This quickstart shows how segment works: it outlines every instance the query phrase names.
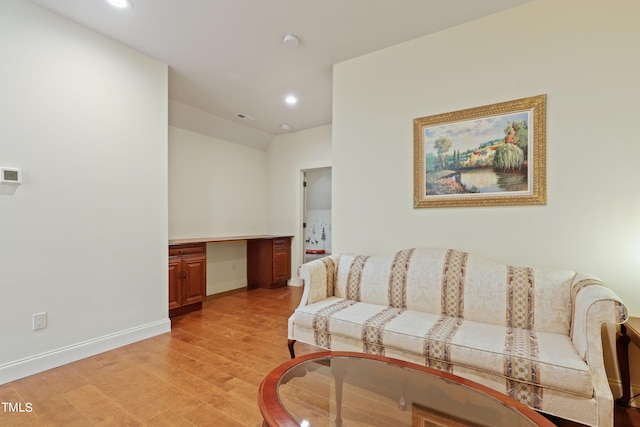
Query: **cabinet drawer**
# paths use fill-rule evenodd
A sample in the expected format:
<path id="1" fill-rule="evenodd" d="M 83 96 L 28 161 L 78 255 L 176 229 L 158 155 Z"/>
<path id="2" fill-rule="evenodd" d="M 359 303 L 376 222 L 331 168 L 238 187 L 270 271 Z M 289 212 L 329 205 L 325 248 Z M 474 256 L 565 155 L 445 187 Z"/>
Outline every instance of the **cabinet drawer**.
<path id="1" fill-rule="evenodd" d="M 276 248 L 286 248 L 290 247 L 290 239 L 288 238 L 284 238 L 280 239 L 273 239 L 273 247 Z"/>
<path id="2" fill-rule="evenodd" d="M 205 249 L 204 245 L 194 245 L 186 246 L 183 245 L 179 246 L 169 246 L 169 256 L 174 256 L 195 255 L 205 255 Z"/>

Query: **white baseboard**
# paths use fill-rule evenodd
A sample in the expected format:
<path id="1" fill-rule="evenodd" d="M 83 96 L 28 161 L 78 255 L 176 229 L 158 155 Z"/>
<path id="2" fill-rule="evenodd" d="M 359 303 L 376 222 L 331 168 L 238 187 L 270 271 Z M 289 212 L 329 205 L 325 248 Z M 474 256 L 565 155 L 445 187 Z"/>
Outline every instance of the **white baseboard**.
<path id="1" fill-rule="evenodd" d="M 640 385 L 632 383 L 630 385 L 630 394 L 631 398 L 629 406 L 639 408 L 640 406 L 640 398 L 636 397 L 634 400 L 633 396 L 640 394 Z M 609 378 L 609 385 L 611 389 L 615 399 L 619 399 L 622 395 L 622 385 L 621 381 Z"/>
<path id="2" fill-rule="evenodd" d="M 143 325 L 90 340 L 42 353 L 4 364 L 0 366 L 0 385 L 22 378 L 110 350 L 171 331 L 171 322 L 168 318 L 163 320 Z"/>
<path id="3" fill-rule="evenodd" d="M 289 278 L 288 285 L 290 286 L 294 286 L 299 287 L 304 285 L 304 283 L 302 279 L 298 278 L 291 278 L 290 280 Z"/>
<path id="4" fill-rule="evenodd" d="M 246 278 L 242 280 L 231 280 L 222 282 L 208 283 L 206 291 L 207 296 L 213 295 L 237 289 L 246 288 L 247 284 Z"/>

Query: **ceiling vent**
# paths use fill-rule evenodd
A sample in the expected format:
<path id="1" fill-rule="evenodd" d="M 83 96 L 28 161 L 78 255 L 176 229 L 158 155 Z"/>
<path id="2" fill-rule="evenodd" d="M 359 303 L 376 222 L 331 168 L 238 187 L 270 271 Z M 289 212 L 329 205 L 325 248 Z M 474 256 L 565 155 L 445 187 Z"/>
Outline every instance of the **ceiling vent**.
<path id="1" fill-rule="evenodd" d="M 239 113 L 235 115 L 236 117 L 241 119 L 245 121 L 253 121 L 254 119 L 255 118 L 244 114 Z"/>

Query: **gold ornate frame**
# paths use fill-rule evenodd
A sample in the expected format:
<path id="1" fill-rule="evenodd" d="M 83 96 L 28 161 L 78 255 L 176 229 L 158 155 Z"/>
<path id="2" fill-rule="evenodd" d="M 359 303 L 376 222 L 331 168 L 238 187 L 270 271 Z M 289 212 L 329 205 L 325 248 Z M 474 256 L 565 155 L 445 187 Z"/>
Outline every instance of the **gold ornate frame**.
<path id="1" fill-rule="evenodd" d="M 546 204 L 546 94 L 527 98 L 414 119 L 414 208 L 485 206 L 509 206 Z M 470 152 L 468 149 L 461 155 L 459 150 L 453 154 L 455 167 L 450 171 L 446 166 L 452 163 L 451 156 L 439 153 L 440 157 L 431 154 L 431 163 L 442 161 L 441 170 L 428 171 L 426 143 L 435 146 L 435 140 L 426 135 L 437 132 L 443 133 L 455 128 L 457 133 L 467 125 L 469 130 L 480 125 L 483 121 L 494 123 L 505 119 L 510 126 L 509 118 L 526 114 L 527 147 L 525 160 L 517 170 L 494 172 L 494 174 L 519 174 L 521 182 L 526 180 L 526 190 L 503 190 L 483 192 L 474 187 L 470 190 L 460 182 L 461 173 L 482 169 L 489 170 L 489 165 L 469 167 L 471 161 L 476 153 L 485 154 L 483 162 L 491 161 L 490 150 L 497 150 L 501 142 L 495 140 L 493 145 L 485 147 L 483 151 Z M 427 194 L 427 184 L 428 180 L 437 189 L 453 187 L 457 193 L 436 194 L 439 190 L 430 190 L 434 194 Z M 506 135 L 502 144 L 509 144 L 506 127 L 503 131 Z M 455 143 L 449 140 L 450 147 Z"/>

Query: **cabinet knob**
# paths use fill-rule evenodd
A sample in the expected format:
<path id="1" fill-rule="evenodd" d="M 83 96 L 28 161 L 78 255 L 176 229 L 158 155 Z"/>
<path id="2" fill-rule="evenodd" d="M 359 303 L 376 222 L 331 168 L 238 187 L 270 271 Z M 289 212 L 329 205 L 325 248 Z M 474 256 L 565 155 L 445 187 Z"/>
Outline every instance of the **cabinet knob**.
<path id="1" fill-rule="evenodd" d="M 183 250 L 179 250 L 179 254 L 183 254 L 185 252 Z"/>

